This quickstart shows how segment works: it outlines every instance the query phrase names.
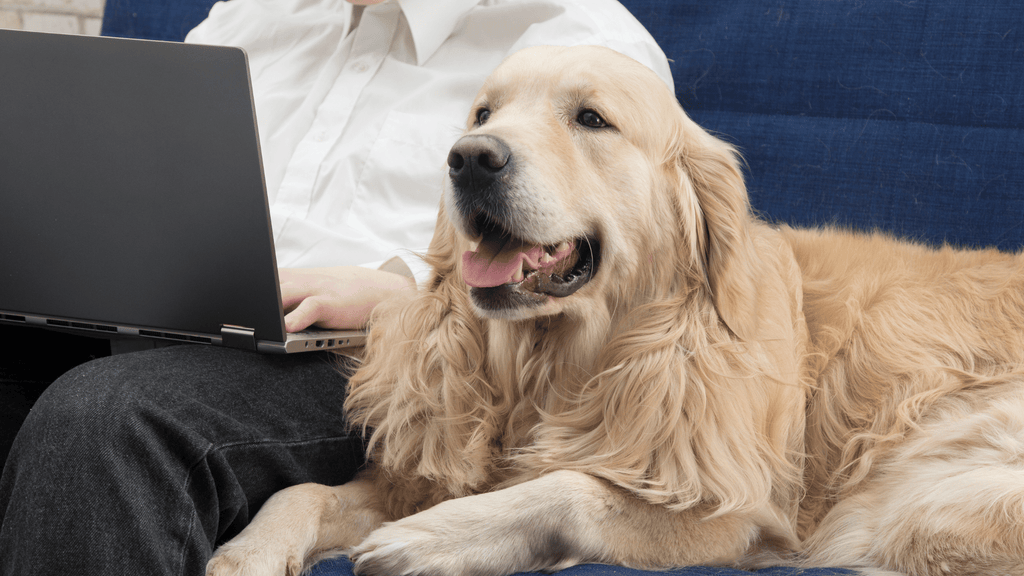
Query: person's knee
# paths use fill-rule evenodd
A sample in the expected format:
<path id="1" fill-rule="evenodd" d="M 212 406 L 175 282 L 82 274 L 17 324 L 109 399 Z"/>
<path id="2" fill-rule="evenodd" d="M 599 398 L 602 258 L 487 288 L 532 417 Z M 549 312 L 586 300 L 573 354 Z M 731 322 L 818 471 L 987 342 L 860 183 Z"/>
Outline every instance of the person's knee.
<path id="1" fill-rule="evenodd" d="M 98 359 L 76 367 L 63 375 L 50 385 L 34 405 L 19 433 L 18 444 L 28 443 L 31 448 L 52 451 L 80 450 L 85 448 L 136 440 L 152 420 L 152 409 L 166 400 L 153 385 L 152 367 L 142 359 L 130 354 Z"/>

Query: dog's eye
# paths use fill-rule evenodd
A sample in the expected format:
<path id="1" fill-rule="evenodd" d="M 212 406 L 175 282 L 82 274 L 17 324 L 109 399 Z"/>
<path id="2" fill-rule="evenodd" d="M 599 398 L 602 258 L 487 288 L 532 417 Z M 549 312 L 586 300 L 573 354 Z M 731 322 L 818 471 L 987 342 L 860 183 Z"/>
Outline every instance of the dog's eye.
<path id="1" fill-rule="evenodd" d="M 576 121 L 585 126 L 592 128 L 603 128 L 608 126 L 607 122 L 598 114 L 592 110 L 584 110 L 579 113 Z"/>
<path id="2" fill-rule="evenodd" d="M 486 108 L 482 108 L 477 111 L 476 118 L 476 123 L 478 126 L 486 123 L 489 118 L 491 114 L 490 110 Z"/>

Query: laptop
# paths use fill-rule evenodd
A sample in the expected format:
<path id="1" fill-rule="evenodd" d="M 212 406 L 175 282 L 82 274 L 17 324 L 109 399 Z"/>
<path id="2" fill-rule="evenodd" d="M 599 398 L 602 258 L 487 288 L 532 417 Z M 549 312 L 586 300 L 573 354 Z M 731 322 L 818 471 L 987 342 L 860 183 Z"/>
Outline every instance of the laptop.
<path id="1" fill-rule="evenodd" d="M 96 336 L 208 344 L 275 353 L 301 352 L 361 345 L 365 336 L 361 331 L 308 331 L 296 334 L 285 333 L 277 266 L 246 55 L 242 49 L 154 41 L 0 30 L 0 323 L 71 331 Z"/>

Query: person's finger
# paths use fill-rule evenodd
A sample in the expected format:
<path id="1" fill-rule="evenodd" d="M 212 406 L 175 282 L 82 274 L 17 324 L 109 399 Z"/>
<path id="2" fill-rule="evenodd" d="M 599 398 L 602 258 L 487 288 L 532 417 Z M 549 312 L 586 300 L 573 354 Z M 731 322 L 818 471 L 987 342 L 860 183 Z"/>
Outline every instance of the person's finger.
<path id="1" fill-rule="evenodd" d="M 314 298 L 304 298 L 292 311 L 285 315 L 285 327 L 287 332 L 296 332 L 308 328 L 318 321 L 322 308 Z"/>

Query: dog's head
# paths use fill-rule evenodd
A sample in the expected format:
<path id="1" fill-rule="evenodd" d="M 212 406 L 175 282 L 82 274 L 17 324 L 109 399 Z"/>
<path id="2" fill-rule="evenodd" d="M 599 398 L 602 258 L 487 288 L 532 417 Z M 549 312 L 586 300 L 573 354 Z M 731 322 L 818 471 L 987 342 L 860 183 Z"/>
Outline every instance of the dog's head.
<path id="1" fill-rule="evenodd" d="M 678 287 L 681 278 L 698 278 L 712 289 L 724 320 L 738 332 L 744 320 L 723 309 L 734 309 L 753 286 L 722 281 L 728 275 L 730 254 L 743 242 L 742 228 L 748 218 L 746 194 L 733 150 L 695 125 L 682 111 L 670 89 L 648 68 L 614 51 L 598 47 L 538 47 L 521 51 L 506 60 L 487 80 L 472 106 L 464 136 L 450 150 L 441 223 L 435 245 L 450 251 L 451 272 L 468 286 L 473 306 L 483 317 L 514 320 L 563 313 L 587 314 L 596 303 L 635 301 L 635 295 Z"/>

